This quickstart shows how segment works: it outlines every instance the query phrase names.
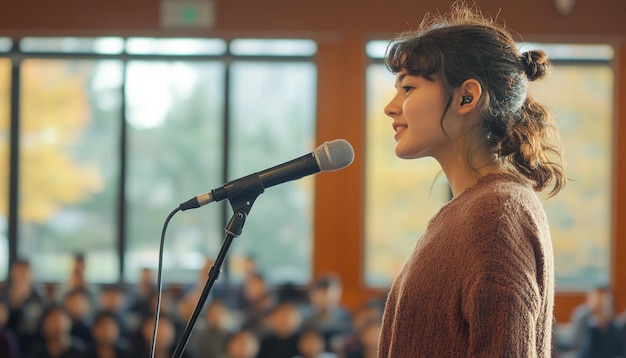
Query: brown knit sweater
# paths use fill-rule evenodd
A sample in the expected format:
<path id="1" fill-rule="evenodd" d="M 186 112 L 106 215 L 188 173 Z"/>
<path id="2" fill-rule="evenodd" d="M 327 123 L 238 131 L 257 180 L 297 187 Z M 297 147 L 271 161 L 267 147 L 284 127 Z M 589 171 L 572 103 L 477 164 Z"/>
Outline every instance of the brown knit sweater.
<path id="1" fill-rule="evenodd" d="M 380 339 L 379 357 L 397 358 L 414 357 L 550 357 L 551 350 L 554 292 L 553 254 L 548 224 L 542 204 L 530 186 L 511 175 L 496 174 L 482 177 L 478 183 L 447 203 L 430 221 L 427 228 L 391 288 L 386 305 Z"/>

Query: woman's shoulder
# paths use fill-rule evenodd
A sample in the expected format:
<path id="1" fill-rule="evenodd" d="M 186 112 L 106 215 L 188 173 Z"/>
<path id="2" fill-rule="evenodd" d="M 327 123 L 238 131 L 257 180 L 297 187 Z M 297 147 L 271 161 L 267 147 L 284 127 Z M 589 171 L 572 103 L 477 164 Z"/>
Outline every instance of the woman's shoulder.
<path id="1" fill-rule="evenodd" d="M 501 229 L 519 227 L 519 225 L 541 226 L 545 220 L 545 213 L 541 202 L 531 186 L 521 179 L 511 175 L 494 174 L 481 178 L 477 184 L 469 189 L 449 203 L 448 207 L 437 221 L 441 225 L 455 227 L 454 230 L 468 233 L 462 236 L 474 237 L 479 240 L 485 236 L 490 236 Z"/>
<path id="2" fill-rule="evenodd" d="M 477 184 L 468 190 L 459 197 L 460 206 L 466 211 L 479 213 L 486 211 L 500 211 L 514 209 L 515 207 L 534 206 L 540 203 L 539 199 L 530 184 L 512 174 L 492 174 L 480 178 Z"/>

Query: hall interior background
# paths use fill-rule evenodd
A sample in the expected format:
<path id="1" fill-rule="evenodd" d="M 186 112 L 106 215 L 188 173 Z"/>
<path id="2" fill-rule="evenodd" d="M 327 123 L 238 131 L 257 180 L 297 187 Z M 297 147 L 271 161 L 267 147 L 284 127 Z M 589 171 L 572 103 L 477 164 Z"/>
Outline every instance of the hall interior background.
<path id="1" fill-rule="evenodd" d="M 123 1 L 119 0 L 97 1 L 63 0 L 49 2 L 29 1 L 4 1 L 0 6 L 0 35 L 18 38 L 26 36 L 123 36 L 227 38 L 308 38 L 318 42 L 314 61 L 317 67 L 316 137 L 318 143 L 335 138 L 345 138 L 355 148 L 355 161 L 349 168 L 330 175 L 315 176 L 314 237 L 312 259 L 312 275 L 335 271 L 342 279 L 344 304 L 354 308 L 369 296 L 379 294 L 382 290 L 366 286 L 363 279 L 365 163 L 365 113 L 366 109 L 365 78 L 367 59 L 364 53 L 365 44 L 372 39 L 384 39 L 416 26 L 425 12 L 444 11 L 449 7 L 449 1 L 365 0 L 321 1 L 251 0 L 215 0 L 215 24 L 208 28 L 182 28 L 161 26 L 161 2 L 154 0 Z M 615 47 L 614 165 L 613 169 L 612 246 L 610 274 L 616 312 L 622 312 L 626 307 L 626 229 L 623 223 L 626 216 L 626 99 L 626 2 L 622 0 L 575 1 L 571 12 L 566 15 L 559 13 L 554 2 L 546 0 L 510 1 L 481 0 L 476 2 L 483 11 L 492 14 L 502 13 L 507 25 L 521 34 L 525 40 L 537 42 L 608 43 Z M 555 315 L 559 321 L 566 321 L 572 309 L 584 300 L 584 292 L 558 292 Z"/>

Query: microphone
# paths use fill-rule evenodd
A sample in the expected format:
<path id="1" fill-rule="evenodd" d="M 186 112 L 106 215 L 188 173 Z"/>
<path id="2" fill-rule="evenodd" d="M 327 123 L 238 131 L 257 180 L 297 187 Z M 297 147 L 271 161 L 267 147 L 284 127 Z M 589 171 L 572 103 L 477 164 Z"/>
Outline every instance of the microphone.
<path id="1" fill-rule="evenodd" d="M 214 189 L 207 193 L 199 195 L 179 205 L 180 210 L 186 210 L 200 207 L 210 203 L 220 201 L 235 196 L 251 185 L 261 185 L 261 194 L 264 188 L 268 188 L 285 182 L 294 180 L 323 171 L 334 171 L 345 168 L 352 163 L 354 156 L 354 152 L 350 143 L 343 139 L 337 139 L 332 141 L 323 143 L 312 152 L 303 156 L 273 167 L 229 182 L 218 188 Z"/>

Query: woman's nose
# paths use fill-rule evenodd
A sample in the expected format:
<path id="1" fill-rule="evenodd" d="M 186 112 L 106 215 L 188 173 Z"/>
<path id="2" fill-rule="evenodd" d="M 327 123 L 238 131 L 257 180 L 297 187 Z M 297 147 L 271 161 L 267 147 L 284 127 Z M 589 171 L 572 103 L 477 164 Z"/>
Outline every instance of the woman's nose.
<path id="1" fill-rule="evenodd" d="M 400 106 L 395 103 L 395 98 L 394 98 L 386 105 L 384 109 L 384 113 L 388 116 L 393 118 L 393 117 L 397 116 L 400 112 Z"/>

